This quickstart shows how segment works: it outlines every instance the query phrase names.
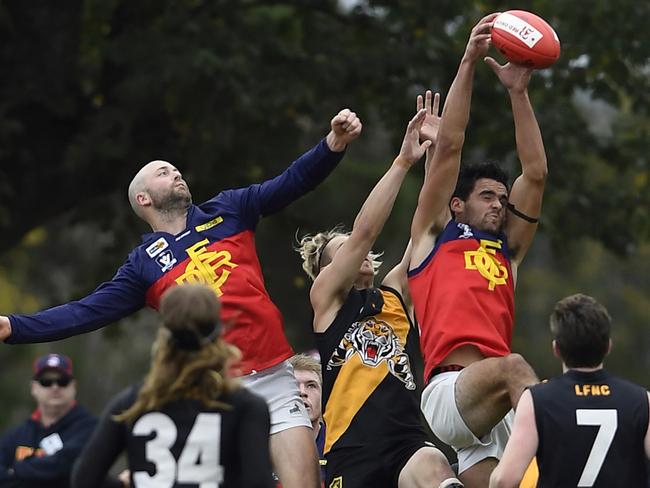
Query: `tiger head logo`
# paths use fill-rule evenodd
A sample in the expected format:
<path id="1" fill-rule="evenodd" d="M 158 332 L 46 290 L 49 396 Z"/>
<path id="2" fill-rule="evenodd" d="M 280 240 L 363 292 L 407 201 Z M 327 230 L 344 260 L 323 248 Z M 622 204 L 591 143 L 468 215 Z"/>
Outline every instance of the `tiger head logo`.
<path id="1" fill-rule="evenodd" d="M 335 350 L 327 365 L 327 369 L 331 370 L 334 367 L 339 367 L 357 353 L 362 361 L 367 366 L 376 367 L 385 361 L 391 373 L 406 385 L 407 389 L 415 389 L 414 377 L 411 371 L 409 358 L 404 352 L 399 340 L 391 327 L 383 321 L 377 321 L 373 316 L 362 321 L 353 323 Z"/>
<path id="2" fill-rule="evenodd" d="M 360 353 L 362 361 L 366 364 L 374 367 L 393 356 L 397 353 L 399 346 L 397 338 L 391 328 L 383 322 L 377 322 L 373 317 L 361 323 L 359 327 L 352 330 L 350 336 L 356 350 Z"/>

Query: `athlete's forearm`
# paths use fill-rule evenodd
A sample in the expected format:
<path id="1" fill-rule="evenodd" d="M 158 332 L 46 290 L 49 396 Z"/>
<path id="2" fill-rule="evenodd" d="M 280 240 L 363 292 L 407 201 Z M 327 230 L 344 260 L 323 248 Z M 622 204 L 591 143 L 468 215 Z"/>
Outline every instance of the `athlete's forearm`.
<path id="1" fill-rule="evenodd" d="M 29 315 L 10 315 L 11 327 L 11 334 L 5 343 L 13 344 L 46 342 L 58 340 L 92 331 L 117 321 L 144 307 L 144 293 L 136 289 L 130 289 L 118 281 L 113 280 L 104 284 L 85 298 Z"/>
<path id="2" fill-rule="evenodd" d="M 547 174 L 547 161 L 541 132 L 526 90 L 522 92 L 511 92 L 510 97 L 515 127 L 515 132 L 517 151 L 522 167 L 522 172 L 528 180 L 544 182 Z"/>
<path id="3" fill-rule="evenodd" d="M 409 169 L 409 167 L 397 159 L 392 164 L 389 169 L 375 186 L 366 199 L 354 222 L 353 231 L 363 233 L 367 236 L 366 239 L 374 243 L 390 214 L 399 191 Z"/>
<path id="4" fill-rule="evenodd" d="M 261 214 L 268 215 L 280 210 L 318 186 L 334 169 L 342 159 L 344 152 L 331 151 L 324 139 L 315 146 L 298 158 L 281 174 L 258 185 L 257 198 L 259 198 Z"/>

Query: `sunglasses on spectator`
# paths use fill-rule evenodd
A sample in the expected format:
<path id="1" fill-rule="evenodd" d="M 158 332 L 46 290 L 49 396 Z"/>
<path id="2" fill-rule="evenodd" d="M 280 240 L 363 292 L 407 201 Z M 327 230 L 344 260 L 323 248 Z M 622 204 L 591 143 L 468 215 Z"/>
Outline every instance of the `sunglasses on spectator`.
<path id="1" fill-rule="evenodd" d="M 62 377 L 60 378 L 41 378 L 37 380 L 40 385 L 47 388 L 52 387 L 55 383 L 60 387 L 67 387 L 73 379 L 71 378 Z"/>

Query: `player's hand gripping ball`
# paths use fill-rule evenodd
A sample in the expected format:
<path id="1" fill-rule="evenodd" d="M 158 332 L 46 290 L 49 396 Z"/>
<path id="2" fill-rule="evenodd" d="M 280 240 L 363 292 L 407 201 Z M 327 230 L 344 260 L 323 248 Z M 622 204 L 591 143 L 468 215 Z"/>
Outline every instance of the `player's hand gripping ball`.
<path id="1" fill-rule="evenodd" d="M 552 27 L 544 20 L 535 14 L 521 10 L 512 10 L 501 13 L 495 20 L 491 33 L 492 44 L 510 61 L 537 69 L 546 68 L 556 62 L 560 54 L 560 41 Z"/>

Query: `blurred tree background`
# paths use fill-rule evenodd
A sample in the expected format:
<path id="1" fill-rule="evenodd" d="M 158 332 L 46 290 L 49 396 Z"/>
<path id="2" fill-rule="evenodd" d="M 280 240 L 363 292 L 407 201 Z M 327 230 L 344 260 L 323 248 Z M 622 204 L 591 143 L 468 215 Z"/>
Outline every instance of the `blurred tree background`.
<path id="1" fill-rule="evenodd" d="M 147 228 L 132 215 L 126 197 L 127 184 L 142 164 L 155 158 L 173 161 L 184 173 L 199 203 L 225 188 L 243 186 L 275 175 L 327 132 L 330 118 L 345 106 L 354 109 L 364 120 L 364 131 L 333 175 L 315 192 L 259 224 L 257 242 L 269 292 L 285 315 L 287 334 L 297 350 L 312 348 L 307 282 L 294 249 L 296 233 L 314 232 L 341 223 L 351 224 L 366 195 L 394 157 L 417 96 L 429 87 L 446 95 L 472 26 L 488 12 L 518 8 L 534 11 L 553 24 L 562 42 L 562 57 L 553 68 L 535 73 L 529 90 L 545 140 L 550 170 L 540 231 L 519 276 L 514 350 L 524 353 L 542 377 L 560 372 L 551 352 L 547 317 L 558 298 L 579 291 L 593 295 L 607 306 L 615 320 L 615 348 L 608 363 L 610 370 L 647 386 L 650 363 L 650 29 L 650 3 L 633 0 L 570 2 L 558 0 L 521 0 L 515 4 L 474 0 L 335 1 L 121 0 L 1 0 L 0 11 L 0 189 L 0 313 L 31 312 L 83 296 L 113 274 Z M 98 413 L 111 395 L 140 377 L 147 367 L 157 319 L 154 312 L 144 311 L 97 332 L 51 344 L 0 347 L 0 430 L 26 416 L 32 407 L 28 386 L 34 356 L 51 351 L 68 353 L 75 362 L 81 401 Z M 464 159 L 497 158 L 514 173 L 517 169 L 512 118 L 506 94 L 488 66 L 478 67 Z M 385 250 L 385 263 L 396 263 L 404 247 L 422 176 L 421 167 L 408 178 L 377 249 Z"/>

